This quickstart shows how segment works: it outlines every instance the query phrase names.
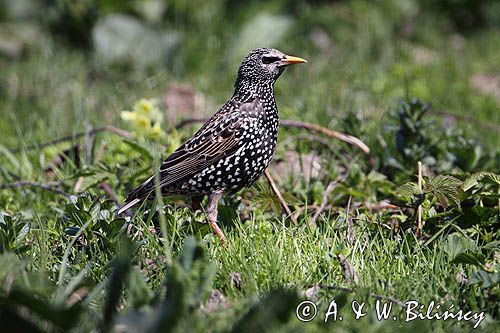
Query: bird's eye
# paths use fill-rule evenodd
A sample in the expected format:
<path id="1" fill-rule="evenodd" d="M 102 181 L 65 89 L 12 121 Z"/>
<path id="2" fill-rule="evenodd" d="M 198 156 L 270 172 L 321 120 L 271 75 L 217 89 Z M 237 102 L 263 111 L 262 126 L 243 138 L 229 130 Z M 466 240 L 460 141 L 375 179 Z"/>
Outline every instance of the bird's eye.
<path id="1" fill-rule="evenodd" d="M 268 64 L 282 60 L 281 59 L 281 58 L 274 56 L 264 56 L 262 59 L 262 61 L 264 64 Z"/>

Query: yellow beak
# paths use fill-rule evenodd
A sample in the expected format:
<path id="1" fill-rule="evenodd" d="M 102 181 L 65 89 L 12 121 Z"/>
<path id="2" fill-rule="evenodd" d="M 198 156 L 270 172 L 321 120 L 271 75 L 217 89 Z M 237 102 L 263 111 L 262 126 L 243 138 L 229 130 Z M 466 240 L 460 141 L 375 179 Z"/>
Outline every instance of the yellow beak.
<path id="1" fill-rule="evenodd" d="M 282 65 L 287 65 L 303 63 L 307 63 L 307 61 L 305 59 L 293 56 L 286 55 L 285 57 L 281 62 Z"/>

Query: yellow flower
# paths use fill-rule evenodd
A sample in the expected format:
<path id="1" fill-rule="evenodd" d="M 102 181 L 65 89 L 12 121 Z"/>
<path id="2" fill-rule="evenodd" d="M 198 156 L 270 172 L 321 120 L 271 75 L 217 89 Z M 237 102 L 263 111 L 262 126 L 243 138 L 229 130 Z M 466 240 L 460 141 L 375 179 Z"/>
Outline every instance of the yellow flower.
<path id="1" fill-rule="evenodd" d="M 155 109 L 155 106 L 153 102 L 149 100 L 145 99 L 142 99 L 137 102 L 136 103 L 134 107 L 134 111 L 145 115 L 149 115 L 152 114 Z"/>
<path id="2" fill-rule="evenodd" d="M 136 119 L 135 120 L 135 124 L 139 129 L 144 130 L 148 129 L 150 126 L 150 121 L 146 116 L 142 115 L 137 115 Z"/>
<path id="3" fill-rule="evenodd" d="M 133 111 L 121 111 L 121 118 L 126 121 L 131 123 L 131 126 L 134 130 L 137 136 L 142 137 L 147 136 L 153 139 L 158 139 L 165 136 L 165 132 L 160 127 L 163 117 L 161 111 L 156 106 L 155 100 L 141 99 L 135 103 Z"/>
<path id="4" fill-rule="evenodd" d="M 122 119 L 126 121 L 134 121 L 137 117 L 137 113 L 128 111 L 122 111 L 120 116 L 121 116 Z"/>

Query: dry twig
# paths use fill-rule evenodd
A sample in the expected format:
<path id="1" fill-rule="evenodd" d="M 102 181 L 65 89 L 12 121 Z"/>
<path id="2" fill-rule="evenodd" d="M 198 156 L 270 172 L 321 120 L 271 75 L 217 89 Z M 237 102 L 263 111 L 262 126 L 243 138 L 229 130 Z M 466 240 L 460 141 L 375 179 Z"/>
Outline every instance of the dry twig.
<path id="1" fill-rule="evenodd" d="M 352 265 L 347 259 L 344 255 L 340 254 L 337 257 L 342 267 L 344 275 L 345 280 L 349 283 L 354 283 L 352 284 L 356 285 L 359 283 L 359 279 L 357 273 Z"/>
<path id="2" fill-rule="evenodd" d="M 350 144 L 358 147 L 366 154 L 370 154 L 370 148 L 359 139 L 353 136 L 338 132 L 316 124 L 298 121 L 286 119 L 280 120 L 280 125 L 287 127 L 301 128 L 321 133 L 333 138 L 335 138 Z"/>
<path id="3" fill-rule="evenodd" d="M 298 207 L 295 213 L 294 214 L 295 219 L 298 219 L 303 212 L 309 210 L 315 210 L 319 209 L 319 206 L 317 205 L 310 205 L 306 206 Z M 325 209 L 329 209 L 332 207 L 329 205 L 325 207 Z"/>
<path id="4" fill-rule="evenodd" d="M 292 213 L 288 205 L 284 199 L 276 184 L 274 180 L 267 169 L 263 172 L 268 181 L 273 192 L 274 192 L 278 199 L 282 207 L 285 211 L 287 215 L 291 218 L 294 224 L 297 224 L 297 221 L 295 217 Z"/>
<path id="5" fill-rule="evenodd" d="M 49 185 L 35 182 L 27 181 L 16 181 L 18 182 L 14 182 L 5 184 L 0 184 L 0 189 L 10 188 L 14 188 L 29 187 L 38 188 L 47 191 L 53 192 L 61 195 L 67 198 L 70 198 L 71 196 L 70 194 L 63 191 L 59 189 L 54 186 Z"/>
<path id="6" fill-rule="evenodd" d="M 316 221 L 327 205 L 329 197 L 330 197 L 331 193 L 337 184 L 343 181 L 348 176 L 344 174 L 338 177 L 333 181 L 330 182 L 327 187 L 323 196 L 322 201 L 319 207 L 309 222 L 309 225 L 314 225 Z"/>
<path id="7" fill-rule="evenodd" d="M 331 145 L 331 141 L 330 141 L 326 138 L 318 136 L 313 134 L 307 133 L 300 133 L 295 135 L 291 135 L 287 137 L 280 142 L 280 145 L 284 146 L 288 144 L 293 141 L 301 141 L 302 139 L 307 140 L 312 142 L 316 142 L 324 146 L 333 153 L 335 152 Z"/>
<path id="8" fill-rule="evenodd" d="M 113 201 L 119 206 L 121 205 L 119 198 L 116 195 L 109 184 L 106 182 L 102 182 L 101 184 L 100 182 L 100 186 Z"/>
<path id="9" fill-rule="evenodd" d="M 402 208 L 386 201 L 383 201 L 375 204 L 366 203 L 365 205 L 364 205 L 366 209 L 371 210 L 397 210 Z"/>
<path id="10" fill-rule="evenodd" d="M 80 132 L 70 135 L 66 136 L 42 143 L 30 145 L 23 147 L 19 147 L 10 149 L 11 152 L 15 153 L 17 152 L 44 148 L 50 146 L 55 145 L 60 143 L 74 140 L 78 138 L 85 137 L 101 132 L 110 132 L 125 138 L 129 139 L 133 137 L 131 133 L 111 125 L 107 125 L 107 126 L 96 128 L 82 132 Z"/>
<path id="11" fill-rule="evenodd" d="M 349 215 L 351 215 L 349 213 L 350 209 L 352 196 L 350 196 L 348 202 L 345 214 L 346 228 L 346 239 L 351 246 L 354 240 L 353 229 L 352 220 Z"/>
<path id="12" fill-rule="evenodd" d="M 87 126 L 85 138 L 85 164 L 89 166 L 92 162 L 92 152 L 94 137 L 94 133 L 92 133 L 93 127 L 89 124 Z"/>

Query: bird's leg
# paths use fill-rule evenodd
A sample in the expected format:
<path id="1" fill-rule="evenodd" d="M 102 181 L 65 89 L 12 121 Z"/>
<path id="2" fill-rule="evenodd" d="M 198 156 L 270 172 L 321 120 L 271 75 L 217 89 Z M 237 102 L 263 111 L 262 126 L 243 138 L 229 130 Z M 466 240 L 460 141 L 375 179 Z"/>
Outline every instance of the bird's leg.
<path id="1" fill-rule="evenodd" d="M 201 203 L 203 200 L 204 196 L 202 195 L 200 196 L 192 196 L 191 199 L 191 208 L 193 212 L 201 209 Z"/>
<path id="2" fill-rule="evenodd" d="M 225 237 L 222 231 L 217 224 L 217 218 L 218 212 L 217 208 L 218 202 L 222 196 L 222 192 L 217 192 L 210 194 L 208 199 L 207 212 L 208 222 L 210 226 L 217 235 L 223 244 L 226 242 Z"/>

